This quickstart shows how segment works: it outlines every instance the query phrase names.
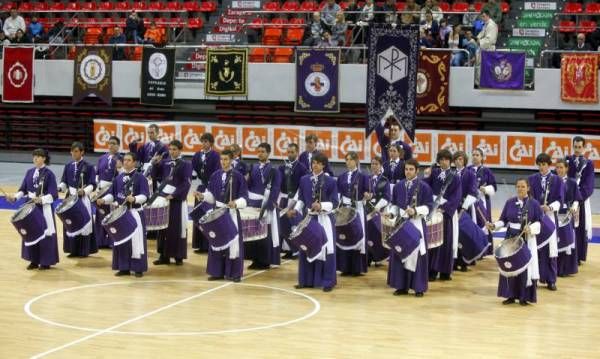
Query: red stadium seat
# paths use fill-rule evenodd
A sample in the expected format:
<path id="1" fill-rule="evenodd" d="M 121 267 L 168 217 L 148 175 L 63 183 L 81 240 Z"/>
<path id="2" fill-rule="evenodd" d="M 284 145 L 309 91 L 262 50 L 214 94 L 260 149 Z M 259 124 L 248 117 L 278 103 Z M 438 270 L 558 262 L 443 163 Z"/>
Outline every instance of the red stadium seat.
<path id="1" fill-rule="evenodd" d="M 18 7 L 18 10 L 21 12 L 28 12 L 32 10 L 33 8 L 32 4 L 28 2 L 21 2 Z"/>
<path id="2" fill-rule="evenodd" d="M 439 5 L 440 9 L 444 12 L 446 12 L 450 11 L 451 7 L 449 3 L 447 2 L 440 2 Z"/>
<path id="3" fill-rule="evenodd" d="M 103 1 L 105 2 L 101 2 L 99 8 L 102 10 L 112 10 L 113 8 L 113 3 L 110 1 Z"/>
<path id="4" fill-rule="evenodd" d="M 253 48 L 250 50 L 249 59 L 250 62 L 268 62 L 270 58 L 270 53 L 268 48 L 264 48 L 263 47 L 259 48 Z"/>
<path id="5" fill-rule="evenodd" d="M 289 27 L 296 28 L 303 28 L 306 23 L 304 18 L 300 17 L 296 17 L 289 20 L 289 24 L 295 25 L 297 26 L 291 26 Z"/>
<path id="6" fill-rule="evenodd" d="M 291 58 L 293 54 L 293 49 L 289 48 L 276 48 L 274 52 L 273 61 L 273 62 L 278 63 L 287 63 L 291 62 Z"/>
<path id="7" fill-rule="evenodd" d="M 508 2 L 504 1 L 503 0 L 500 4 L 501 9 L 503 13 L 508 13 L 510 10 L 510 4 Z"/>
<path id="8" fill-rule="evenodd" d="M 123 1 L 121 2 L 117 2 L 114 7 L 117 10 L 121 10 L 126 11 L 132 9 L 127 1 Z"/>
<path id="9" fill-rule="evenodd" d="M 349 5 L 347 2 L 339 2 L 338 4 L 342 10 L 346 10 Z"/>
<path id="10" fill-rule="evenodd" d="M 138 1 L 133 3 L 133 9 L 135 10 L 142 11 L 147 9 L 147 6 L 145 1 Z"/>
<path id="11" fill-rule="evenodd" d="M 165 8 L 165 4 L 162 2 L 158 1 L 154 1 L 149 4 L 148 9 L 152 11 L 160 11 L 164 9 Z"/>
<path id="12" fill-rule="evenodd" d="M 476 12 L 480 12 L 483 6 L 483 3 L 481 2 L 476 2 L 475 4 L 474 2 L 475 10 Z"/>
<path id="13" fill-rule="evenodd" d="M 77 2 L 70 2 L 66 4 L 66 10 L 75 11 L 80 10 L 81 8 L 80 4 Z"/>
<path id="14" fill-rule="evenodd" d="M 199 29 L 203 27 L 203 22 L 201 18 L 190 18 L 192 19 L 188 19 L 188 28 L 191 29 Z"/>
<path id="15" fill-rule="evenodd" d="M 573 21 L 560 21 L 559 24 L 559 32 L 566 33 L 570 33 L 575 31 L 576 27 L 576 23 Z"/>
<path id="16" fill-rule="evenodd" d="M 171 10 L 181 10 L 182 8 L 182 4 L 177 1 L 169 1 L 166 5 L 166 9 Z"/>
<path id="17" fill-rule="evenodd" d="M 396 10 L 399 11 L 404 11 L 406 7 L 406 3 L 404 2 L 397 2 L 396 5 Z"/>
<path id="18" fill-rule="evenodd" d="M 578 31 L 586 33 L 593 32 L 596 30 L 597 25 L 596 21 L 590 20 L 581 20 L 579 24 Z"/>
<path id="19" fill-rule="evenodd" d="M 3 11 L 7 12 L 11 9 L 17 7 L 17 5 L 16 3 L 11 1 L 12 2 L 6 2 L 1 5 L 0 9 Z"/>
<path id="20" fill-rule="evenodd" d="M 37 2 L 33 4 L 33 10 L 38 11 L 45 11 L 49 9 L 49 7 L 48 3 L 44 2 Z"/>
<path id="21" fill-rule="evenodd" d="M 317 3 L 314 1 L 310 0 L 306 0 L 301 4 L 300 9 L 301 11 L 312 12 L 316 11 L 317 9 Z"/>
<path id="22" fill-rule="evenodd" d="M 280 9 L 280 5 L 278 2 L 274 1 L 270 1 L 263 4 L 263 7 L 262 7 L 264 11 L 279 11 Z"/>
<path id="23" fill-rule="evenodd" d="M 276 28 L 281 29 L 285 27 L 288 23 L 288 22 L 287 18 L 276 18 L 272 20 L 270 24 L 267 24 L 267 27 L 272 28 Z"/>
<path id="24" fill-rule="evenodd" d="M 589 13 L 596 14 L 600 14 L 600 4 L 596 3 L 591 3 L 591 2 L 586 5 L 586 12 Z"/>
<path id="25" fill-rule="evenodd" d="M 455 12 L 468 12 L 468 8 L 469 4 L 465 2 L 454 2 L 452 6 L 452 11 Z"/>
<path id="26" fill-rule="evenodd" d="M 304 34 L 304 29 L 300 28 L 289 28 L 286 32 L 286 34 L 283 43 L 285 45 L 291 45 L 298 46 L 301 44 Z"/>
<path id="27" fill-rule="evenodd" d="M 263 29 L 264 20 L 260 17 L 257 17 L 253 19 L 248 27 L 251 29 L 253 29 L 258 30 Z"/>
<path id="28" fill-rule="evenodd" d="M 565 3 L 563 10 L 564 13 L 582 13 L 583 11 L 583 7 L 581 3 L 577 3 L 567 2 L 569 3 Z"/>
<path id="29" fill-rule="evenodd" d="M 217 10 L 218 6 L 216 2 L 212 1 L 205 1 L 204 3 L 203 1 L 200 5 L 199 11 L 204 12 L 213 12 Z"/>
<path id="30" fill-rule="evenodd" d="M 83 10 L 87 10 L 91 11 L 96 10 L 97 6 L 98 5 L 94 2 L 83 2 L 81 5 L 81 9 Z"/>
<path id="31" fill-rule="evenodd" d="M 281 28 L 265 28 L 263 38 L 263 44 L 268 45 L 279 45 L 281 40 L 281 37 L 283 32 Z"/>
<path id="32" fill-rule="evenodd" d="M 289 1 L 285 1 L 281 7 L 281 11 L 290 12 L 294 12 L 299 11 L 300 7 L 300 4 L 297 2 L 299 1 L 291 0 L 287 0 Z"/>
<path id="33" fill-rule="evenodd" d="M 183 3 L 183 8 L 189 12 L 195 12 L 200 10 L 200 6 L 199 2 L 195 1 L 187 1 Z"/>

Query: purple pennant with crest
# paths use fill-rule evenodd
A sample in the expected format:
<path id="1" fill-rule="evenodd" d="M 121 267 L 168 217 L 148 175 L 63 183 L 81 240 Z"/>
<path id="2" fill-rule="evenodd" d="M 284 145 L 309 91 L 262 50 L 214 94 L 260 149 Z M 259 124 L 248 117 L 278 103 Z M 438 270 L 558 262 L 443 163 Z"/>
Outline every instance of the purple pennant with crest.
<path id="1" fill-rule="evenodd" d="M 366 133 L 367 137 L 380 123 L 382 119 L 394 116 L 410 138 L 414 141 L 416 122 L 416 103 L 418 59 L 419 53 L 419 26 L 393 27 L 386 24 L 374 24 L 370 29 L 369 44 L 369 58 L 367 76 L 367 114 Z"/>
<path id="2" fill-rule="evenodd" d="M 481 56 L 480 88 L 495 89 L 521 90 L 524 88 L 525 74 L 525 70 L 526 52 L 520 52 L 486 51 L 482 51 Z"/>
<path id="3" fill-rule="evenodd" d="M 304 50 L 298 49 L 296 52 L 296 85 L 295 108 L 295 112 L 328 112 L 335 113 L 340 111 L 339 90 L 339 73 L 340 53 L 340 49 L 310 49 Z"/>

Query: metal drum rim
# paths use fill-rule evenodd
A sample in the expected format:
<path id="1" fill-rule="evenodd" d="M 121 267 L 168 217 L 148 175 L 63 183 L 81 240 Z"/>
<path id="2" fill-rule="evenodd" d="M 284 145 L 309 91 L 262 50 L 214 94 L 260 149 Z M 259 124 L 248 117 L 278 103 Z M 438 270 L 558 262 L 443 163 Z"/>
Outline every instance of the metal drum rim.
<path id="1" fill-rule="evenodd" d="M 11 222 L 14 223 L 19 221 L 25 218 L 30 214 L 32 213 L 35 208 L 36 205 L 33 203 L 26 203 L 18 209 L 11 217 Z"/>
<path id="2" fill-rule="evenodd" d="M 525 242 L 519 237 L 512 237 L 505 239 L 500 245 L 494 252 L 494 256 L 499 259 L 502 259 L 510 257 L 517 253 L 525 246 Z M 511 253 L 507 255 L 500 256 L 498 253 L 502 250 L 504 245 L 508 245 L 510 243 L 506 241 L 519 241 L 519 245 L 516 251 L 514 251 Z"/>
<path id="3" fill-rule="evenodd" d="M 69 210 L 70 209 L 80 200 L 78 196 L 73 195 L 66 198 L 62 201 L 60 205 L 56 208 L 56 212 L 57 214 L 61 214 Z"/>

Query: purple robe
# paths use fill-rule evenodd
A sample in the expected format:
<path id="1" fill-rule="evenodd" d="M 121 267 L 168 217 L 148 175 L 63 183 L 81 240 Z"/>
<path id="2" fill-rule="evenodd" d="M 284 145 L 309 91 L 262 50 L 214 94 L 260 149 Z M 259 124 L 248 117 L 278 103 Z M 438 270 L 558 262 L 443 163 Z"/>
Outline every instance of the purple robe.
<path id="1" fill-rule="evenodd" d="M 187 224 L 188 213 L 187 206 L 187 196 L 191 186 L 192 167 L 191 163 L 181 158 L 176 160 L 166 159 L 161 161 L 158 165 L 153 167 L 152 172 L 153 179 L 161 182 L 159 189 L 159 195 L 165 197 L 170 195 L 174 198 L 169 201 L 169 225 L 167 229 L 158 231 L 157 241 L 157 250 L 163 258 L 168 259 L 172 257 L 178 260 L 187 259 L 187 228 L 182 228 L 184 220 Z"/>
<path id="2" fill-rule="evenodd" d="M 96 187 L 96 174 L 94 166 L 82 159 L 78 162 L 72 161 L 65 165 L 62 176 L 60 187 L 66 190 L 73 195 L 74 191 L 80 188 L 87 189 L 86 193 L 91 193 Z M 74 237 L 70 237 L 66 235 L 66 230 L 63 228 L 63 251 L 74 256 L 86 257 L 90 254 L 98 252 L 98 246 L 93 231 L 86 235 L 78 235 Z M 87 194 L 81 199 L 86 201 Z M 91 207 L 91 203 L 89 212 L 92 219 Z"/>
<path id="3" fill-rule="evenodd" d="M 281 179 L 281 184 L 279 204 L 279 208 L 283 209 L 287 208 L 290 200 L 294 198 L 298 190 L 301 177 L 309 173 L 309 170 L 301 163 L 297 160 L 291 162 L 287 162 L 279 167 L 279 171 Z M 279 225 L 279 233 L 283 251 L 287 251 L 293 253 L 295 253 L 299 250 L 289 242 L 289 236 L 292 231 L 292 226 L 296 226 L 302 220 L 302 216 L 298 214 L 293 218 L 289 218 L 286 213 L 282 216 L 280 216 Z"/>
<path id="4" fill-rule="evenodd" d="M 558 239 L 559 252 L 557 260 L 557 273 L 560 277 L 575 274 L 578 272 L 578 260 L 575 236 L 574 222 L 572 218 L 567 224 L 561 227 L 558 223 L 556 227 L 560 227 L 557 231 Z M 571 178 L 566 177 L 561 180 L 563 180 L 565 193 L 564 194 L 564 201 L 559 211 L 559 224 L 561 218 L 567 214 L 568 210 L 572 207 L 574 202 L 580 203 L 582 197 L 576 181 Z M 573 242 L 574 244 L 573 248 L 566 250 L 561 250 L 561 243 L 568 243 Z"/>
<path id="5" fill-rule="evenodd" d="M 477 167 L 473 166 L 468 167 L 475 171 L 477 179 L 477 188 L 491 186 L 493 187 L 494 193 L 497 191 L 496 179 L 491 169 L 482 165 Z M 483 218 L 476 208 L 476 217 L 478 226 L 484 228 L 486 222 L 491 222 L 491 208 L 492 210 L 491 197 L 489 194 L 483 194 L 479 193 L 479 201 L 483 201 L 485 205 L 485 210 L 481 210 L 485 216 Z M 492 255 L 494 248 L 493 245 L 493 233 L 488 231 L 488 240 L 490 245 L 486 254 Z M 481 209 L 483 206 L 477 206 Z"/>
<path id="6" fill-rule="evenodd" d="M 280 265 L 280 253 L 281 245 L 273 241 L 279 242 L 278 216 L 276 208 L 281 186 L 281 179 L 279 171 L 270 161 L 264 164 L 252 164 L 248 179 L 248 207 L 262 208 L 264 201 L 264 219 L 267 220 L 270 215 L 271 221 L 268 227 L 268 233 L 266 238 L 244 243 L 246 259 L 250 259 L 254 262 L 265 266 L 270 265 Z M 268 186 L 270 186 L 270 192 L 266 202 L 262 199 Z"/>
<path id="7" fill-rule="evenodd" d="M 298 285 L 305 287 L 334 287 L 337 283 L 336 272 L 335 237 L 335 216 L 331 213 L 326 215 L 330 222 L 332 230 L 331 236 L 327 236 L 327 249 L 324 261 L 319 259 L 309 262 L 302 250 L 299 255 Z M 301 204 L 303 214 L 307 215 L 313 202 L 317 199 L 324 206 L 328 206 L 332 209 L 338 207 L 338 199 L 337 186 L 335 181 L 332 177 L 323 173 L 316 177 L 311 174 L 306 175 L 301 178 L 297 196 L 300 203 L 295 207 L 298 208 Z M 314 215 L 312 220 L 317 221 L 319 216 Z M 315 183 L 313 186 L 313 179 L 315 179 Z"/>
<path id="8" fill-rule="evenodd" d="M 405 179 L 404 162 L 406 162 L 402 159 L 398 160 L 400 161 L 395 162 L 390 160 L 384 163 L 383 168 L 384 166 L 384 174 L 386 178 L 388 178 L 391 184 L 395 184 L 404 179 Z"/>
<path id="9" fill-rule="evenodd" d="M 473 205 L 469 203 L 477 200 L 479 192 L 477 185 L 477 178 L 475 172 L 470 168 L 466 167 L 456 173 L 459 178 L 461 186 L 461 193 L 460 206 L 459 210 L 464 210 L 470 216 L 472 216 L 472 207 Z M 456 265 L 466 266 L 467 265 L 463 258 L 461 249 L 459 247 L 458 251 L 458 255 L 456 259 Z"/>
<path id="10" fill-rule="evenodd" d="M 214 173 L 221 168 L 220 161 L 220 157 L 219 153 L 213 150 L 207 152 L 201 151 L 195 153 L 192 159 L 192 166 L 194 173 L 193 177 L 198 178 L 200 182 L 196 189 L 197 192 L 205 192 L 209 180 L 213 173 Z M 193 226 L 192 233 L 192 248 L 205 252 L 208 250 L 208 241 L 199 230 L 197 226 Z M 202 216 L 211 207 L 206 203 L 201 204 L 199 216 Z M 198 205 L 198 201 L 195 199 L 194 206 Z"/>
<path id="11" fill-rule="evenodd" d="M 499 279 L 497 295 L 499 297 L 517 299 L 520 301 L 525 301 L 534 303 L 537 301 L 536 286 L 536 280 L 533 280 L 532 286 L 527 286 L 527 270 L 517 276 L 510 277 L 506 277 L 500 274 Z M 521 234 L 521 228 L 511 228 L 508 223 L 523 224 L 523 215 L 525 210 L 521 208 L 517 197 L 512 197 L 506 201 L 499 219 L 507 227 L 506 238 L 510 238 Z M 539 202 L 532 198 L 528 198 L 523 204 L 523 208 L 527 208 L 527 222 L 532 223 L 541 222 L 543 215 Z"/>
<path id="12" fill-rule="evenodd" d="M 312 152 L 305 151 L 300 154 L 298 160 L 301 163 L 310 171 L 312 170 L 311 162 L 314 155 L 320 152 L 316 150 Z M 334 176 L 333 170 L 332 169 L 329 163 L 328 163 L 326 167 L 324 168 L 324 172 L 330 175 L 330 176 Z"/>
<path id="13" fill-rule="evenodd" d="M 337 185 L 338 191 L 341 201 L 341 206 L 351 206 L 360 210 L 358 215 L 362 215 L 363 231 L 365 231 L 366 212 L 364 208 L 363 201 L 364 193 L 369 191 L 369 176 L 358 169 L 352 172 L 346 171 L 337 178 Z M 337 270 L 345 274 L 357 275 L 367 272 L 367 253 L 359 248 L 350 250 L 342 248 L 337 242 L 336 259 Z M 350 175 L 350 182 L 348 179 Z"/>
<path id="14" fill-rule="evenodd" d="M 248 173 L 248 167 L 247 163 L 238 158 L 239 159 L 234 159 L 232 165 L 233 169 L 237 171 L 244 176 L 246 176 Z"/>
<path id="15" fill-rule="evenodd" d="M 556 213 L 562 205 L 564 194 L 564 183 L 557 175 L 550 173 L 546 176 L 546 186 L 548 186 L 547 192 L 543 184 L 541 173 L 537 173 L 528 177 L 530 187 L 531 196 L 538 201 L 541 205 L 545 204 L 553 208 L 553 213 L 546 213 L 553 219 L 555 224 L 558 223 Z M 539 249 L 538 254 L 540 270 L 540 282 L 545 283 L 555 283 L 557 276 L 557 256 L 552 255 L 551 250 L 551 243 Z M 556 235 L 556 229 L 553 234 Z"/>
<path id="16" fill-rule="evenodd" d="M 117 162 L 122 160 L 122 156 L 118 153 L 113 155 L 109 153 L 106 153 L 99 158 L 96 168 L 98 189 L 101 190 L 110 185 L 114 178 L 119 174 L 117 168 Z M 107 248 L 112 247 L 112 242 L 102 226 L 102 221 L 110 209 L 108 206 L 100 206 L 104 208 L 99 208 L 97 205 L 93 204 L 96 208 L 94 219 L 94 233 L 97 244 L 99 248 Z"/>
<path id="17" fill-rule="evenodd" d="M 248 194 L 246 182 L 242 174 L 234 170 L 230 170 L 229 174 L 220 169 L 211 176 L 209 181 L 207 191 L 211 193 L 215 200 L 221 204 L 226 205 L 230 200 L 239 201 L 240 199 L 247 200 Z M 215 251 L 209 244 L 207 263 L 207 273 L 213 277 L 224 277 L 228 279 L 234 279 L 243 277 L 244 256 L 243 235 L 242 231 L 239 231 L 238 236 L 239 256 L 234 259 L 230 259 L 230 249 Z M 238 227 L 241 226 L 241 218 L 238 210 L 237 217 Z M 231 189 L 227 188 L 229 181 L 227 176 L 231 176 Z M 215 208 L 215 205 L 210 206 Z"/>
<path id="18" fill-rule="evenodd" d="M 142 231 L 144 234 L 143 243 L 144 253 L 139 258 L 132 258 L 132 241 L 130 240 L 113 248 L 112 269 L 120 271 L 147 272 L 148 268 L 146 235 L 145 222 L 145 218 L 142 207 L 143 203 L 149 198 L 149 188 L 147 179 L 140 173 L 134 170 L 130 173 L 122 173 L 117 176 L 113 182 L 110 192 L 114 200 L 120 205 L 124 203 L 128 194 L 135 196 L 143 196 L 146 198 L 140 197 L 141 201 L 131 204 L 131 210 L 139 213 L 142 225 Z"/>
<path id="19" fill-rule="evenodd" d="M 391 145 L 399 144 L 403 148 L 404 154 L 403 160 L 412 159 L 413 155 L 411 146 L 401 140 L 392 140 L 387 136 L 385 136 L 385 128 L 383 124 L 378 124 L 375 129 L 378 142 L 381 148 L 382 158 L 384 163 L 388 162 L 388 150 Z"/>
<path id="20" fill-rule="evenodd" d="M 423 293 L 427 291 L 428 287 L 428 280 L 429 272 L 427 251 L 423 254 L 418 254 L 415 272 L 406 269 L 400 259 L 397 255 L 390 255 L 390 261 L 388 269 L 387 282 L 389 286 L 398 290 L 407 290 L 411 289 L 417 292 Z M 407 190 L 407 179 L 401 181 L 394 187 L 392 204 L 405 211 L 410 207 L 427 206 L 428 210 L 432 210 L 433 202 L 432 190 L 426 182 L 418 179 L 414 179 L 407 193 Z M 427 244 L 427 235 L 425 218 L 421 217 L 424 239 Z M 418 189 L 415 204 L 413 200 L 415 193 Z"/>
<path id="21" fill-rule="evenodd" d="M 136 141 L 129 143 L 129 151 L 135 153 L 137 157 L 138 162 L 141 164 L 149 163 L 156 154 L 160 154 L 166 157 L 168 156 L 168 147 L 163 144 L 159 139 L 155 141 L 149 141 L 142 145 L 138 147 L 138 143 Z"/>
<path id="22" fill-rule="evenodd" d="M 381 215 L 374 215 L 371 220 L 367 220 L 366 225 L 366 235 L 368 258 L 368 263 L 375 262 L 380 262 L 389 257 L 389 250 L 383 246 L 381 230 L 382 230 Z M 374 207 L 379 203 L 386 204 L 390 202 L 392 198 L 391 187 L 390 183 L 386 176 L 382 174 L 371 176 L 368 180 L 369 187 L 368 192 L 373 193 L 373 197 L 369 202 L 369 206 Z"/>
<path id="23" fill-rule="evenodd" d="M 35 176 L 36 168 L 32 168 L 27 171 L 19 190 L 24 196 L 28 196 L 31 192 L 39 196 L 46 196 L 43 199 L 45 204 L 37 204 L 40 209 L 47 211 L 51 218 L 51 222 L 54 227 L 54 233 L 47 232 L 45 237 L 37 243 L 26 247 L 24 239 L 22 240 L 21 257 L 25 260 L 44 266 L 49 266 L 57 264 L 59 259 L 56 228 L 56 224 L 52 202 L 58 198 L 56 179 L 54 174 L 48 167 L 44 167 L 38 170 L 37 176 Z"/>
<path id="24" fill-rule="evenodd" d="M 453 218 L 460 204 L 462 196 L 461 182 L 459 176 L 450 174 L 451 169 L 443 171 L 438 167 L 434 167 L 430 176 L 424 179 L 431 188 L 434 195 L 439 197 L 443 187 L 446 188 L 442 197 L 447 201 L 443 204 L 439 205 L 439 209 L 443 210 L 444 232 L 444 240 L 442 245 L 429 250 L 429 264 L 431 275 L 437 275 L 437 272 L 449 275 L 452 273 L 454 261 L 454 251 L 453 242 L 455 234 L 454 229 Z"/>
<path id="25" fill-rule="evenodd" d="M 566 157 L 569 165 L 568 172 L 568 177 L 575 179 L 578 184 L 580 193 L 582 198 L 579 205 L 579 225 L 575 230 L 577 254 L 579 261 L 586 261 L 588 248 L 588 243 L 591 239 L 591 209 L 589 205 L 590 198 L 594 190 L 595 178 L 594 165 L 592 161 L 581 157 L 573 156 Z"/>

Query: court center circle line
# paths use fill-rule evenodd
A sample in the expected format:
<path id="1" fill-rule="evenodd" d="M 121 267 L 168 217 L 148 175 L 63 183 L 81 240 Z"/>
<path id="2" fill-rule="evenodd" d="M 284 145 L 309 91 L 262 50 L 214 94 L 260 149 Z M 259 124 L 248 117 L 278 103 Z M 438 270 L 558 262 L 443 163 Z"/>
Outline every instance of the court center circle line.
<path id="1" fill-rule="evenodd" d="M 286 289 L 258 284 L 237 283 L 233 285 L 238 285 L 250 287 L 262 288 L 279 291 L 305 298 L 313 304 L 313 309 L 308 313 L 300 317 L 283 322 L 276 323 L 254 327 L 229 329 L 214 331 L 184 332 L 141 332 L 129 331 L 107 330 L 106 333 L 126 335 L 153 336 L 191 336 L 214 335 L 245 332 L 263 330 L 290 325 L 307 319 L 317 314 L 320 310 L 320 303 L 314 298 L 306 294 Z M 112 282 L 79 286 L 60 289 L 45 293 L 29 300 L 24 306 L 24 310 L 29 317 L 49 325 L 70 329 L 91 332 L 97 332 L 104 329 L 82 327 L 56 322 L 42 317 L 36 314 L 31 310 L 31 306 L 35 303 L 44 298 L 76 290 L 91 288 L 95 288 L 118 285 L 149 283 L 205 283 L 205 281 L 187 280 L 152 280 L 148 281 Z"/>

